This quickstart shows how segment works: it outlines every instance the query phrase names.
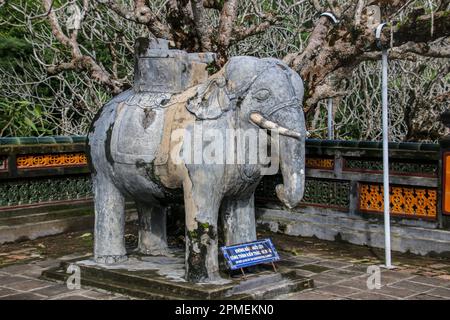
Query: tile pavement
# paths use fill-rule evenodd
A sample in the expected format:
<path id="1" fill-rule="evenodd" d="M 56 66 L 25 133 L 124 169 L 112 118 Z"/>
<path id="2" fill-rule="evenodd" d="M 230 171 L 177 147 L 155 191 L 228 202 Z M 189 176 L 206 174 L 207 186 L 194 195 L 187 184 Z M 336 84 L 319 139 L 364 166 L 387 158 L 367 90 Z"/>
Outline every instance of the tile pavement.
<path id="1" fill-rule="evenodd" d="M 352 253 L 346 256 L 342 256 L 332 250 L 317 252 L 304 250 L 300 256 L 282 253 L 283 261 L 279 263 L 296 270 L 297 274 L 314 279 L 315 287 L 301 292 L 278 296 L 277 299 L 301 300 L 365 300 L 369 299 L 382 300 L 450 300 L 450 262 L 443 260 L 438 263 L 432 260 L 421 261 L 418 268 L 411 262 L 418 261 L 417 257 L 410 257 L 402 263 L 398 264 L 399 268 L 392 270 L 381 269 L 381 288 L 372 290 L 368 289 L 367 282 L 369 276 L 367 269 L 369 265 L 379 263 L 373 259 L 357 257 Z M 53 257 L 29 262 L 24 261 L 5 267 L 0 267 L 0 300 L 25 299 L 48 300 L 122 300 L 131 298 L 125 296 L 91 288 L 83 288 L 79 290 L 69 290 L 65 284 L 51 282 L 38 279 L 43 270 L 58 265 L 61 260 L 73 259 L 77 256 L 70 255 L 57 258 Z"/>
<path id="2" fill-rule="evenodd" d="M 53 266 L 59 262 L 55 259 L 51 264 L 48 260 L 41 263 L 20 264 L 9 266 L 4 268 L 0 268 L 0 300 L 107 300 L 128 299 L 128 297 L 121 295 L 99 290 L 87 288 L 82 288 L 78 290 L 69 290 L 65 284 L 56 283 L 39 279 L 40 274 L 44 269 Z"/>
<path id="3" fill-rule="evenodd" d="M 293 262 L 297 260 L 296 266 L 300 269 L 299 274 L 309 276 L 314 279 L 315 287 L 304 291 L 279 296 L 277 299 L 302 300 L 417 300 L 437 300 L 450 299 L 450 280 L 429 276 L 417 275 L 412 272 L 403 268 L 389 270 L 380 268 L 381 274 L 381 287 L 378 289 L 369 289 L 367 283 L 369 275 L 367 271 L 369 264 L 350 263 L 344 259 L 334 261 L 322 260 L 316 256 L 314 262 L 308 259 L 292 257 L 284 257 Z"/>
<path id="4" fill-rule="evenodd" d="M 389 270 L 381 269 L 381 288 L 369 290 L 367 286 L 367 280 L 370 275 L 366 273 L 368 265 L 349 263 L 345 261 L 332 261 L 318 257 L 310 258 L 289 256 L 284 258 L 288 265 L 297 269 L 299 274 L 313 278 L 315 282 L 315 288 L 296 293 L 281 295 L 276 299 L 303 300 L 402 300 L 406 299 L 415 300 L 439 300 L 450 299 L 450 280 L 419 275 L 401 270 Z M 58 264 L 58 260 L 42 261 L 33 263 L 21 264 L 0 268 L 0 300 L 16 300 L 20 299 L 47 300 L 106 300 L 129 299 L 125 296 L 91 288 L 83 288 L 79 290 L 70 290 L 63 284 L 40 280 L 39 276 L 44 269 Z"/>

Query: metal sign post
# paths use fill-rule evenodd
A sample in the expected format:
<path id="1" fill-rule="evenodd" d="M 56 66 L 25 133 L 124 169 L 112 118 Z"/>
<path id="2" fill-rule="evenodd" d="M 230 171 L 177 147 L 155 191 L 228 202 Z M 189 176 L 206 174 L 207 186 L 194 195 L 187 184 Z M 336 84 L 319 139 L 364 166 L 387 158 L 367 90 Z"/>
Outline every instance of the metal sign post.
<path id="1" fill-rule="evenodd" d="M 391 259 L 390 214 L 389 169 L 389 156 L 388 143 L 389 139 L 388 108 L 388 54 L 387 49 L 381 47 L 381 32 L 386 23 L 381 23 L 376 30 L 376 36 L 377 44 L 382 51 L 382 122 L 383 144 L 383 180 L 384 202 L 384 222 L 385 244 L 385 268 L 392 268 Z"/>
<path id="2" fill-rule="evenodd" d="M 330 140 L 334 139 L 334 135 L 333 120 L 333 102 L 332 98 L 329 98 L 327 103 L 328 123 L 328 139 Z"/>
<path id="3" fill-rule="evenodd" d="M 327 103 L 328 123 L 328 139 L 330 140 L 334 139 L 333 117 L 332 102 L 332 98 L 329 98 Z M 329 12 L 325 12 L 320 15 L 321 18 L 323 16 L 328 18 L 333 24 L 334 25 L 338 25 L 339 21 L 333 13 Z"/>

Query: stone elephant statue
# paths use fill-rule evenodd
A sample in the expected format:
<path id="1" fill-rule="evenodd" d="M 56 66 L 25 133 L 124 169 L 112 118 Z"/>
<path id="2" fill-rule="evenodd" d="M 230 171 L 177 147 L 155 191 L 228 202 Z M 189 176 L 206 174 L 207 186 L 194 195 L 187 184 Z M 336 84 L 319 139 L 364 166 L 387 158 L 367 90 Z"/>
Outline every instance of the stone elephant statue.
<path id="1" fill-rule="evenodd" d="M 131 198 L 136 202 L 139 218 L 139 240 L 138 249 L 142 254 L 159 255 L 167 253 L 166 226 L 166 209 L 173 194 L 183 192 L 186 224 L 186 251 L 185 264 L 186 280 L 192 282 L 210 282 L 219 278 L 218 248 L 218 222 L 222 219 L 224 243 L 228 245 L 256 240 L 254 192 L 268 164 L 244 162 L 203 162 L 202 153 L 210 147 L 212 140 L 205 139 L 205 135 L 216 136 L 229 131 L 248 131 L 264 129 L 279 137 L 277 151 L 272 154 L 278 157 L 283 180 L 276 188 L 277 197 L 288 207 L 295 207 L 303 197 L 305 174 L 305 122 L 301 104 L 303 97 L 303 84 L 300 76 L 279 60 L 270 58 L 234 57 L 217 73 L 209 77 L 195 60 L 183 60 L 179 69 L 162 60 L 152 61 L 148 56 L 171 57 L 164 43 L 156 47 L 145 43 L 151 50 L 140 50 L 134 88 L 117 95 L 101 109 L 92 124 L 88 137 L 89 158 L 92 172 L 95 198 L 95 242 L 94 255 L 97 262 L 109 264 L 126 260 L 124 237 L 124 198 Z M 246 142 L 235 145 L 236 150 L 227 148 L 227 153 L 248 152 L 252 146 Z M 191 145 L 200 142 L 200 159 L 195 159 L 197 151 Z M 165 91 L 158 86 L 167 84 Z M 173 77 L 172 73 L 182 72 Z M 194 61 L 194 69 L 189 61 Z"/>

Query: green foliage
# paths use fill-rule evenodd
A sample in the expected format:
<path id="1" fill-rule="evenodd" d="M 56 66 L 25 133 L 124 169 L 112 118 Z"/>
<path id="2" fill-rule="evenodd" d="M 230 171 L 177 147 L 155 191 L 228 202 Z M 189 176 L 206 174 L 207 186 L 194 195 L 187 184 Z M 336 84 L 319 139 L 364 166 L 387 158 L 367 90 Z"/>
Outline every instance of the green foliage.
<path id="1" fill-rule="evenodd" d="M 35 39 L 28 31 L 26 25 L 22 22 L 26 20 L 23 14 L 17 10 L 13 10 L 10 6 L 20 7 L 27 16 L 35 16 L 44 13 L 41 1 L 29 0 L 11 0 L 0 9 L 0 136 L 33 136 L 57 134 L 64 134 L 58 126 L 54 125 L 62 122 L 63 113 L 56 111 L 70 104 L 70 110 L 64 114 L 75 124 L 89 122 L 90 113 L 86 117 L 87 107 L 78 97 L 82 96 L 86 102 L 99 107 L 109 96 L 107 89 L 100 86 L 95 90 L 90 91 L 82 87 L 86 84 L 80 82 L 80 77 L 73 72 L 64 72 L 64 81 L 70 85 L 63 84 L 60 77 L 50 77 L 45 80 L 45 70 L 42 77 L 35 75 L 39 73 L 39 63 L 34 59 L 32 40 L 45 50 L 37 50 L 40 60 L 48 64 L 70 60 L 70 49 L 55 40 L 49 47 L 42 45 L 42 39 Z M 100 39 L 96 38 L 91 39 L 82 32 L 78 35 L 78 42 L 84 51 L 95 52 L 95 57 L 99 64 L 108 67 L 112 65 L 111 53 L 108 39 L 116 39 L 118 34 L 123 34 L 124 30 L 119 27 L 101 31 L 104 38 Z M 34 83 L 26 90 L 11 90 L 10 86 L 2 86 L 10 80 L 5 77 L 1 82 L 2 74 L 15 75 L 23 82 Z M 43 17 L 31 20 L 33 30 L 35 34 L 52 34 L 47 20 Z M 120 78 L 126 78 L 129 74 L 129 70 L 119 64 L 117 72 Z M 53 1 L 53 7 L 57 8 L 68 1 Z M 57 89 L 65 99 L 59 98 L 55 100 Z M 102 14 L 110 14 L 102 8 L 98 7 Z M 64 20 L 60 21 L 65 33 Z M 125 57 L 132 62 L 132 55 Z M 77 96 L 77 90 L 84 93 Z M 92 99 L 92 92 L 97 96 Z"/>
<path id="2" fill-rule="evenodd" d="M 24 36 L 26 31 L 24 26 L 14 25 L 14 16 L 10 16 L 8 10 L 0 9 L 0 21 L 10 23 L 0 23 L 0 67 L 5 68 L 16 68 L 18 60 L 24 59 L 32 53 L 32 46 L 25 41 Z"/>
<path id="3" fill-rule="evenodd" d="M 0 129 L 1 127 L 0 136 L 34 136 L 51 135 L 55 132 L 49 128 L 49 122 L 45 120 L 48 116 L 41 106 L 35 105 L 28 101 L 24 100 L 10 102 L 6 100 L 0 102 Z"/>
<path id="4" fill-rule="evenodd" d="M 27 57 L 32 53 L 32 49 L 30 45 L 22 38 L 20 38 L 10 33 L 9 34 L 5 32 L 5 33 L 0 34 L 0 67 L 5 68 L 16 68 L 18 59 Z"/>

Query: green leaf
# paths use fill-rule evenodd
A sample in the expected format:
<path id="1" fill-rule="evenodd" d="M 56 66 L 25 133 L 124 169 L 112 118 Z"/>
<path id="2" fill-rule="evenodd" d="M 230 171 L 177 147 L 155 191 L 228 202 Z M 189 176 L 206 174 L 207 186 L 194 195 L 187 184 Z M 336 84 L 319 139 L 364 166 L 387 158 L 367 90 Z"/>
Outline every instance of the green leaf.
<path id="1" fill-rule="evenodd" d="M 32 120 L 27 117 L 25 117 L 24 122 L 35 131 L 38 132 L 39 132 L 37 128 L 33 122 Z"/>

